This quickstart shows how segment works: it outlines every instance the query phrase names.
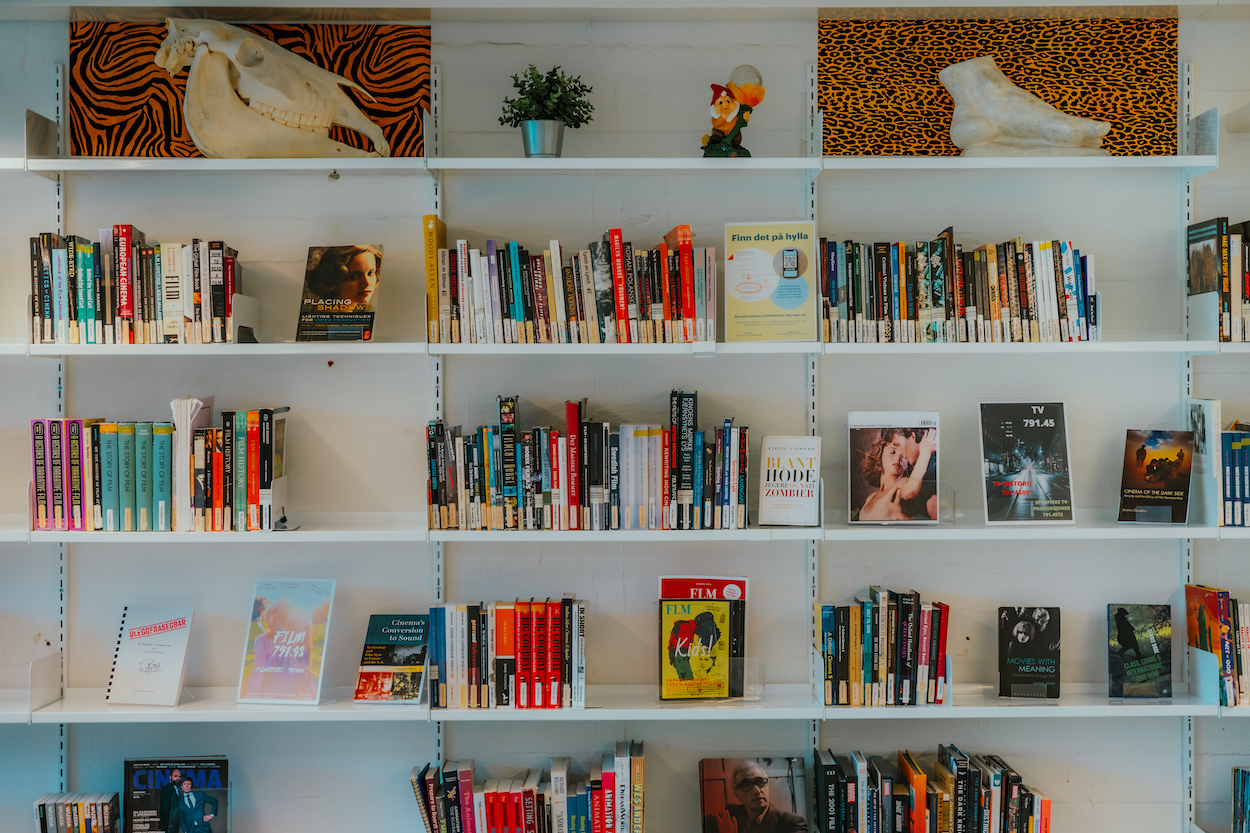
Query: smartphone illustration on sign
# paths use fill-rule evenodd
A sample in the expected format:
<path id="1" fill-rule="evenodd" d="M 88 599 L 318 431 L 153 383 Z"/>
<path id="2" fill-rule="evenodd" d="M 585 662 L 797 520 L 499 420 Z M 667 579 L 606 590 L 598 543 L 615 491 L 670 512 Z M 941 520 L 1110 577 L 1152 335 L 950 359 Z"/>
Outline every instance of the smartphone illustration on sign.
<path id="1" fill-rule="evenodd" d="M 799 278 L 799 251 L 795 248 L 787 248 L 782 251 L 782 278 Z"/>

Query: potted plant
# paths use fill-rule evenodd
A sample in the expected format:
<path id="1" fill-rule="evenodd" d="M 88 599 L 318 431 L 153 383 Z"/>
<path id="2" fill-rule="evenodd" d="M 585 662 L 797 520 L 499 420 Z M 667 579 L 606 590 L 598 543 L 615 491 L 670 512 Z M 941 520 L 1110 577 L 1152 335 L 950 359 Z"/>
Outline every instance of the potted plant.
<path id="1" fill-rule="evenodd" d="M 518 93 L 516 99 L 504 98 L 500 124 L 521 127 L 526 157 L 555 158 L 561 154 L 564 127 L 577 128 L 589 122 L 594 108 L 585 98 L 593 89 L 582 83 L 580 77 L 570 77 L 561 72 L 559 65 L 542 75 L 532 63 L 522 75 L 512 75 L 513 86 Z"/>

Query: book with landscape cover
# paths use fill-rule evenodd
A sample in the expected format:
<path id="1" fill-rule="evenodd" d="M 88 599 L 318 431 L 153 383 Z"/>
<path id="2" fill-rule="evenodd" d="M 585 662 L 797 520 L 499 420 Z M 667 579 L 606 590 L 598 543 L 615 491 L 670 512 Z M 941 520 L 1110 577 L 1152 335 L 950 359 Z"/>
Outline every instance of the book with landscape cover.
<path id="1" fill-rule="evenodd" d="M 319 702 L 326 635 L 331 617 L 335 580 L 260 579 L 256 583 L 240 676 L 238 702 L 315 704 Z"/>
<path id="2" fill-rule="evenodd" d="M 722 833 L 735 830 L 808 831 L 808 797 L 804 756 L 771 755 L 751 758 L 704 758 L 699 764 L 701 830 L 705 833 Z"/>
<path id="3" fill-rule="evenodd" d="M 1108 697 L 1149 697 L 1166 698 L 1172 696 L 1172 669 L 1171 648 L 1172 626 L 1171 605 L 1125 604 L 1108 604 L 1109 684 Z"/>
<path id="4" fill-rule="evenodd" d="M 361 702 L 401 702 L 416 705 L 423 703 L 429 637 L 429 615 L 371 615 L 355 687 L 354 700 Z"/>
<path id="5" fill-rule="evenodd" d="M 998 620 L 1000 697 L 1058 698 L 1060 694 L 1060 609 L 1056 607 L 1000 607 Z"/>
<path id="6" fill-rule="evenodd" d="M 981 403 L 981 443 L 987 524 L 1032 522 L 1075 523 L 1064 403 L 1060 402 Z"/>
<path id="7" fill-rule="evenodd" d="M 898 412 L 857 411 L 848 413 L 848 476 L 848 518 L 853 523 L 936 523 L 938 519 L 939 451 L 939 413 L 932 411 Z"/>
<path id="8" fill-rule="evenodd" d="M 1128 429 L 1124 455 L 1120 505 L 1118 520 L 1183 524 L 1187 521 L 1192 468 L 1194 464 L 1194 433 L 1189 431 L 1136 430 Z"/>
<path id="9" fill-rule="evenodd" d="M 726 698 L 730 696 L 729 639 L 731 602 L 724 600 L 679 598 L 660 600 L 660 700 L 670 700 Z"/>
<path id="10" fill-rule="evenodd" d="M 315 246 L 309 248 L 296 336 L 296 342 L 317 341 L 371 341 L 377 307 L 375 295 L 380 279 L 382 263 L 382 245 L 353 245 L 349 246 Z"/>
<path id="11" fill-rule="evenodd" d="M 124 764 L 124 784 L 121 792 L 122 806 L 122 829 L 128 833 L 152 833 L 181 830 L 185 833 L 229 833 L 229 780 L 227 758 L 218 756 L 188 756 L 156 759 L 125 759 Z"/>

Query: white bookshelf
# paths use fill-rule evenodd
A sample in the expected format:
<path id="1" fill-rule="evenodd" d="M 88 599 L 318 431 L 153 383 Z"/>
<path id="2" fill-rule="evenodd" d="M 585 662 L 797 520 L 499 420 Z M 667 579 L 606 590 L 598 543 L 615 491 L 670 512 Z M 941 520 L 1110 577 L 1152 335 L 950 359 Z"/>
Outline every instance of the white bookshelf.
<path id="1" fill-rule="evenodd" d="M 435 8 L 434 58 L 445 80 L 438 144 L 419 159 L 251 160 L 0 157 L 0 171 L 41 200 L 0 207 L 0 218 L 14 229 L 0 265 L 0 338 L 20 339 L 21 240 L 60 223 L 69 234 L 130 220 L 161 240 L 212 227 L 238 248 L 261 297 L 263 327 L 294 328 L 290 308 L 307 244 L 371 239 L 387 243 L 387 331 L 366 345 L 276 343 L 182 346 L 0 345 L 0 485 L 16 496 L 0 508 L 0 621 L 31 627 L 0 631 L 0 651 L 28 651 L 37 608 L 65 642 L 64 696 L 32 710 L 29 690 L 0 687 L 0 774 L 21 769 L 12 800 L 0 798 L 0 828 L 26 822 L 29 799 L 55 788 L 113 789 L 122 756 L 222 751 L 261 795 L 296 765 L 314 770 L 322 798 L 284 816 L 243 793 L 234 812 L 238 829 L 307 830 L 359 802 L 349 769 L 300 737 L 332 737 L 373 751 L 370 824 L 408 823 L 407 770 L 418 761 L 474 757 L 481 766 L 536 766 L 553 753 L 584 762 L 614 738 L 644 739 L 656 774 L 648 789 L 648 831 L 689 831 L 696 761 L 703 756 L 829 747 L 884 752 L 945 742 L 1002 754 L 1058 802 L 1062 829 L 1097 829 L 1103 821 L 1133 818 L 1141 830 L 1199 830 L 1180 793 L 1195 733 L 1221 716 L 1245 716 L 1184 693 L 1166 701 L 1108 701 L 1100 606 L 1110 600 L 1167 601 L 1183 579 L 1203 580 L 1192 555 L 1238 549 L 1247 530 L 1117 524 L 1109 507 L 1126 420 L 1176 421 L 1179 399 L 1208 361 L 1237 386 L 1250 370 L 1219 354 L 1250 352 L 1250 346 L 1186 340 L 1179 315 L 1181 204 L 1225 172 L 1213 156 L 1015 159 L 799 156 L 807 132 L 802 71 L 815 54 L 814 6 L 773 18 L 760 9 L 550 9 L 524 3 L 496 9 Z M 820 234 L 857 239 L 928 239 L 948 223 L 981 242 L 1032 233 L 1072 235 L 1097 252 L 1110 323 L 1103 343 L 1030 345 L 669 344 L 657 345 L 426 345 L 419 216 L 434 212 L 434 191 L 458 237 L 584 241 L 610 225 L 653 241 L 677 222 L 695 222 L 699 241 L 720 248 L 724 221 L 797 217 L 812 203 Z M 844 478 L 846 410 L 933 407 L 943 412 L 944 471 L 961 489 L 956 522 L 932 527 L 859 527 L 828 520 L 822 529 L 525 533 L 428 530 L 421 426 L 434 415 L 471 428 L 501 393 L 520 393 L 524 419 L 550 422 L 563 399 L 585 396 L 615 424 L 665 416 L 651 396 L 672 386 L 699 389 L 706 414 L 739 414 L 759 436 L 805 431 L 812 392 L 827 465 Z M 25 511 L 25 420 L 37 416 L 148 413 L 187 394 L 216 394 L 219 407 L 288 400 L 300 415 L 294 446 L 308 450 L 295 461 L 294 531 L 274 533 L 31 533 Z M 423 610 L 435 602 L 569 591 L 592 600 L 593 661 L 585 711 L 439 710 L 354 705 L 349 698 L 366 615 L 381 610 Z M 960 618 L 959 684 L 951 707 L 827 709 L 813 694 L 810 603 L 844 602 L 873 582 L 947 600 Z M 766 659 L 764 699 L 723 705 L 658 703 L 655 684 L 654 575 L 684 572 L 752 577 L 750 645 Z M 976 452 L 967 404 L 1001 387 L 1005 398 L 1065 398 L 1069 407 L 1080 507 L 1075 526 L 986 527 L 967 458 Z M 235 704 L 242 617 L 253 579 L 280 575 L 339 577 L 327 652 L 327 696 L 318 707 Z M 173 709 L 105 705 L 102 688 L 120 604 L 167 597 L 197 609 L 186 699 Z M 563 160 L 519 159 L 519 137 L 493 124 L 497 80 L 529 62 L 588 67 L 596 88 L 624 96 L 591 127 L 566 134 Z M 707 74 L 724 55 L 688 45 L 709 40 L 705 27 L 765 69 L 770 96 L 747 135 L 762 148 L 749 160 L 700 160 L 690 144 L 705 128 L 704 106 L 640 104 L 637 91 Z M 1015 602 L 1058 604 L 1065 614 L 1063 698 L 1049 703 L 994 697 L 994 635 L 985 608 Z M 1071 795 L 1069 771 L 1112 780 L 1131 760 L 1145 761 L 1153 794 Z M 53 77 L 35 73 L 18 87 L 0 86 L 0 105 L 19 95 L 51 116 Z M 619 69 L 638 45 L 655 51 L 626 90 Z M 1225 761 L 1213 756 L 1201 786 L 1217 806 Z M 0 122 L 0 153 L 20 151 L 20 125 Z M 1231 76 L 1232 58 L 1204 65 L 1198 78 Z M 38 23 L 35 35 L 55 43 L 64 23 Z M 617 138 L 622 117 L 638 122 L 642 133 Z M 1201 214 L 1240 212 L 1231 200 Z M 0 39 L 27 24 L 0 22 Z M 62 765 L 58 726 L 70 739 Z"/>

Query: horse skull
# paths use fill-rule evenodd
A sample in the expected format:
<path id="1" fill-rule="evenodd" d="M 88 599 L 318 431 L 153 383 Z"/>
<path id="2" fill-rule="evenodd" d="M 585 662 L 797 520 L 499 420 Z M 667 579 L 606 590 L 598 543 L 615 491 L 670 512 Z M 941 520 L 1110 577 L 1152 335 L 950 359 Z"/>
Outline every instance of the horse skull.
<path id="1" fill-rule="evenodd" d="M 168 34 L 153 58 L 154 62 L 173 75 L 190 66 L 183 112 L 193 141 L 205 156 L 216 158 L 390 156 L 390 150 L 380 128 L 366 117 L 340 88 L 345 85 L 369 95 L 362 87 L 334 73 L 324 70 L 275 44 L 237 27 L 211 20 L 166 19 Z M 364 151 L 329 139 L 329 132 L 332 125 L 347 127 L 371 139 L 375 151 Z"/>

